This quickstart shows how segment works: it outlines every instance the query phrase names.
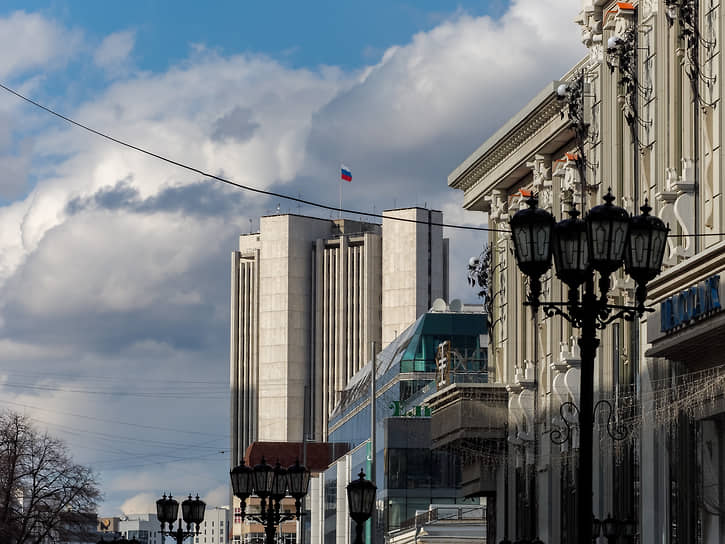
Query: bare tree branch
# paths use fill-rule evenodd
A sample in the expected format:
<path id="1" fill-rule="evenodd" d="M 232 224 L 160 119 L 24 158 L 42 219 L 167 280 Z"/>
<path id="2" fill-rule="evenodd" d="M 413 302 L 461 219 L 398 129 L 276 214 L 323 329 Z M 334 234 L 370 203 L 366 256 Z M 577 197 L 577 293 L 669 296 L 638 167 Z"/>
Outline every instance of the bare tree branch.
<path id="1" fill-rule="evenodd" d="M 63 442 L 44 433 L 39 433 L 27 417 L 11 412 L 2 412 L 0 416 L 0 541 L 4 544 L 38 544 L 50 540 L 68 541 L 82 539 L 93 519 L 101 496 L 95 474 L 88 468 L 74 463 Z"/>

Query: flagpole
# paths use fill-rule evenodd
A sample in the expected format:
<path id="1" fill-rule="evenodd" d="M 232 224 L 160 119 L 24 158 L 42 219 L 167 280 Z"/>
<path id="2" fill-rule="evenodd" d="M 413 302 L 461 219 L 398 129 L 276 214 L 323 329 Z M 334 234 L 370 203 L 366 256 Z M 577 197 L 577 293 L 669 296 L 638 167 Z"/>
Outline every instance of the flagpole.
<path id="1" fill-rule="evenodd" d="M 342 196 L 343 188 L 342 190 L 343 181 L 347 182 L 351 182 L 352 178 L 351 170 L 343 164 L 341 164 L 340 173 L 340 179 L 339 183 L 340 183 L 339 193 L 340 197 L 339 210 L 339 219 L 342 215 Z"/>
<path id="2" fill-rule="evenodd" d="M 339 217 L 341 220 L 342 208 L 342 194 L 343 188 L 342 190 L 344 180 L 342 178 L 338 181 L 339 185 Z"/>

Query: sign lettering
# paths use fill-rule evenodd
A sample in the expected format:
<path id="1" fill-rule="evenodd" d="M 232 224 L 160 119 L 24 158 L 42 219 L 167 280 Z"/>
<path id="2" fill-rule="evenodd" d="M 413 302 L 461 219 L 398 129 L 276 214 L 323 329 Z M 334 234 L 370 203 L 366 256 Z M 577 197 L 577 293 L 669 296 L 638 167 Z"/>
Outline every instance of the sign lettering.
<path id="1" fill-rule="evenodd" d="M 660 306 L 661 332 L 669 332 L 682 325 L 686 325 L 693 321 L 721 308 L 719 293 L 719 275 L 715 275 L 694 286 L 688 288 L 664 300 Z"/>

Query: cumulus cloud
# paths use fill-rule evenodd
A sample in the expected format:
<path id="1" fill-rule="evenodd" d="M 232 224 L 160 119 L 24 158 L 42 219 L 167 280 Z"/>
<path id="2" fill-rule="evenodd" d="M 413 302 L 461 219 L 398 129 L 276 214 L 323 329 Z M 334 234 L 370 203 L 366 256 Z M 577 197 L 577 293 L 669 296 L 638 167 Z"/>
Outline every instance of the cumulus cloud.
<path id="1" fill-rule="evenodd" d="M 201 176 L 73 128 L 57 127 L 33 135 L 31 146 L 20 143 L 14 130 L 0 128 L 0 155 L 9 159 L 15 181 L 0 183 L 0 196 L 17 199 L 0 207 L 0 349 L 7 347 L 6 377 L 0 389 L 12 402 L 55 410 L 54 418 L 36 412 L 81 445 L 81 456 L 95 463 L 102 470 L 109 514 L 148 508 L 182 468 L 193 489 L 223 503 L 228 458 L 220 453 L 219 440 L 201 446 L 202 440 L 165 439 L 155 442 L 161 430 L 138 428 L 119 442 L 101 434 L 82 434 L 72 414 L 93 414 L 105 421 L 147 422 L 156 427 L 173 426 L 174 421 L 149 421 L 149 414 L 173 413 L 193 430 L 227 433 L 228 402 L 222 397 L 171 399 L 160 409 L 157 395 L 123 397 L 146 381 L 180 379 L 221 383 L 227 379 L 229 255 L 249 221 L 275 207 L 279 202 L 203 180 Z M 515 0 L 500 20 L 459 12 L 377 57 L 373 65 L 352 72 L 333 67 L 294 69 L 260 54 L 224 55 L 198 46 L 187 59 L 163 72 L 137 72 L 129 62 L 135 35 L 127 30 L 106 37 L 91 59 L 101 71 L 118 70 L 104 89 L 67 112 L 83 123 L 154 152 L 251 186 L 274 190 L 333 205 L 337 203 L 339 164 L 342 160 L 355 171 L 355 182 L 345 185 L 345 202 L 364 211 L 423 204 L 445 211 L 446 222 L 481 224 L 485 217 L 460 210 L 461 195 L 446 188 L 446 175 L 548 82 L 561 77 L 583 54 L 573 20 L 579 7 L 578 0 Z M 83 48 L 82 35 L 35 14 L 18 12 L 0 21 L 0 41 L 13 39 L 13 55 L 0 55 L 0 77 L 14 76 L 25 86 L 39 85 L 44 70 L 61 65 Z M 485 237 L 481 233 L 446 230 L 451 240 L 452 294 L 465 299 L 465 267 L 469 257 L 479 253 Z M 108 374 L 104 404 L 89 393 L 71 392 Z M 49 387 L 52 393 L 39 402 L 42 389 L 22 391 L 20 385 Z M 159 457 L 174 463 L 167 466 L 147 466 Z M 188 460 L 179 450 L 193 442 Z M 297 211 L 294 204 L 281 202 L 283 211 Z M 103 433 L 103 425 L 113 425 L 99 421 L 93 432 Z M 27 187 L 28 169 L 35 181 Z"/>
<path id="2" fill-rule="evenodd" d="M 209 492 L 205 494 L 202 498 L 208 505 L 213 506 L 228 506 L 230 499 L 230 490 L 228 485 L 223 485 L 210 490 Z"/>
<path id="3" fill-rule="evenodd" d="M 328 156 L 343 157 L 347 164 L 356 169 L 356 177 L 376 184 L 383 192 L 378 195 L 405 205 L 420 204 L 424 194 L 440 194 L 445 186 L 445 177 L 464 158 L 550 81 L 558 78 L 585 54 L 583 48 L 577 48 L 578 30 L 570 20 L 576 12 L 577 2 L 518 0 L 500 20 L 461 14 L 442 23 L 429 32 L 417 34 L 409 44 L 388 49 L 380 62 L 367 72 L 358 84 L 339 94 L 314 116 L 308 146 L 309 154 L 321 162 Z M 367 190 L 363 184 L 354 195 L 359 197 Z M 572 17 L 561 17 L 568 9 Z M 565 26 L 556 17 L 567 21 Z M 530 9 L 539 15 L 531 16 Z"/>
<path id="4" fill-rule="evenodd" d="M 103 39 L 101 43 L 95 51 L 93 57 L 95 64 L 109 74 L 115 76 L 122 75 L 129 67 L 129 57 L 135 44 L 135 32 L 131 30 L 126 30 L 111 34 Z"/>
<path id="5" fill-rule="evenodd" d="M 39 14 L 17 11 L 5 18 L 0 18 L 0 51 L 13 53 L 0 55 L 0 78 L 6 80 L 38 69 L 49 70 L 57 70 L 62 68 L 65 64 L 78 50 L 82 43 L 82 34 L 78 31 L 66 28 L 52 20 L 46 18 Z"/>
<path id="6" fill-rule="evenodd" d="M 151 493 L 141 493 L 131 497 L 122 503 L 119 510 L 125 515 L 134 514 L 143 514 L 155 512 L 156 508 L 155 501 L 160 497 L 152 495 Z"/>
<path id="7" fill-rule="evenodd" d="M 211 136 L 213 140 L 222 140 L 230 138 L 242 142 L 249 140 L 260 126 L 257 122 L 253 120 L 253 113 L 251 109 L 247 108 L 236 107 L 215 122 Z"/>

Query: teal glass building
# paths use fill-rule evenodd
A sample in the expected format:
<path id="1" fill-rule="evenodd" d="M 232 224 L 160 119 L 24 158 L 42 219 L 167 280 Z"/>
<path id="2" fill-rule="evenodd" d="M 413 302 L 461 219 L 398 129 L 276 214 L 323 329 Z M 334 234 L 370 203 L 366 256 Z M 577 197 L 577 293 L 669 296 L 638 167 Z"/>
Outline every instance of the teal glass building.
<path id="1" fill-rule="evenodd" d="M 382 542 L 384 533 L 397 529 L 420 510 L 427 510 L 430 504 L 479 503 L 480 498 L 465 498 L 461 492 L 461 465 L 455 452 L 431 450 L 430 413 L 425 400 L 437 390 L 439 383 L 473 382 L 484 383 L 489 381 L 487 349 L 488 340 L 486 316 L 481 312 L 430 312 L 423 315 L 375 357 L 375 418 L 373 423 L 370 407 L 373 364 L 369 363 L 348 382 L 330 419 L 328 442 L 346 444 L 348 453 L 330 466 L 324 474 L 324 544 L 336 544 L 337 533 L 344 524 L 338 518 L 347 483 L 362 470 L 369 478 L 374 468 L 374 480 L 378 488 L 375 516 L 375 542 Z M 372 456 L 371 429 L 375 430 L 375 452 Z M 444 363 L 437 359 L 439 348 L 443 343 Z"/>

